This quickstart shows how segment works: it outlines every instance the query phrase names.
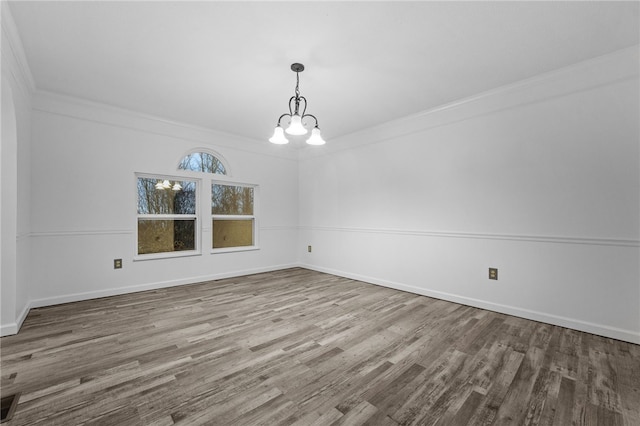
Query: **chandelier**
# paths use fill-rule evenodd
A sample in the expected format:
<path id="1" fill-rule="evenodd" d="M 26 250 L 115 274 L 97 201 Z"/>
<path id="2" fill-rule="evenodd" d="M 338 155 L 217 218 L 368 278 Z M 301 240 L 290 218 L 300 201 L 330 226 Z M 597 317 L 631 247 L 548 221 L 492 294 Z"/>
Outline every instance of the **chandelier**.
<path id="1" fill-rule="evenodd" d="M 170 189 L 174 191 L 178 191 L 182 190 L 182 186 L 176 181 L 173 185 L 169 180 L 166 180 L 162 181 L 158 181 L 155 186 L 156 189 L 161 190 L 166 190 Z"/>
<path id="2" fill-rule="evenodd" d="M 326 143 L 321 136 L 317 118 L 314 115 L 306 113 L 307 101 L 305 97 L 300 95 L 299 86 L 299 73 L 304 70 L 304 65 L 297 63 L 291 64 L 291 70 L 296 73 L 296 80 L 295 95 L 290 98 L 289 103 L 289 113 L 282 114 L 279 118 L 273 136 L 268 140 L 272 143 L 277 144 L 286 144 L 290 141 L 285 137 L 285 132 L 290 135 L 304 135 L 309 132 L 302 120 L 308 117 L 313 118 L 315 125 L 311 132 L 311 136 L 305 142 L 311 145 L 322 145 Z M 285 129 L 281 126 L 281 122 L 284 117 L 289 117 L 289 126 Z M 305 103 L 301 113 L 300 111 L 300 104 L 302 100 Z"/>

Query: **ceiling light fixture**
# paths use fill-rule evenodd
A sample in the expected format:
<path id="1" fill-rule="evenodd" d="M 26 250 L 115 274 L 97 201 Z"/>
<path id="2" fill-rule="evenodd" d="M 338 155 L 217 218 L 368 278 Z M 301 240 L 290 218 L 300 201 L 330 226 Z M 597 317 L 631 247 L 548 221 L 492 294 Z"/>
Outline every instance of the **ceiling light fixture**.
<path id="1" fill-rule="evenodd" d="M 322 145 L 326 143 L 321 136 L 317 118 L 311 114 L 306 114 L 307 102 L 305 96 L 300 96 L 299 85 L 299 73 L 304 70 L 304 65 L 297 63 L 291 64 L 291 70 L 296 73 L 296 79 L 295 96 L 292 96 L 289 101 L 289 113 L 282 114 L 279 118 L 273 136 L 268 140 L 272 143 L 277 144 L 286 144 L 290 141 L 285 137 L 285 133 L 292 135 L 303 135 L 309 133 L 303 120 L 308 117 L 314 118 L 315 126 L 312 130 L 311 135 L 306 141 L 307 144 L 314 145 Z M 284 117 L 289 117 L 289 125 L 286 130 L 281 127 L 281 122 Z M 300 102 L 304 100 L 304 107 L 300 114 Z"/>
<path id="2" fill-rule="evenodd" d="M 163 182 L 158 181 L 155 186 L 156 189 L 161 190 L 166 190 L 171 189 L 174 191 L 178 191 L 182 190 L 182 187 L 177 181 L 172 185 L 170 181 L 168 180 L 161 181 Z"/>

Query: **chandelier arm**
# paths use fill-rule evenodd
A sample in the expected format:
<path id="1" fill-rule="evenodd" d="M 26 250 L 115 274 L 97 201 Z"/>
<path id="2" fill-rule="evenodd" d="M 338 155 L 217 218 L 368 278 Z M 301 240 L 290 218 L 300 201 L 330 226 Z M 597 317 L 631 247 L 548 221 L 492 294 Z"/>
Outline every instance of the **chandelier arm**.
<path id="1" fill-rule="evenodd" d="M 318 120 L 314 115 L 310 114 L 304 114 L 303 113 L 302 118 L 311 117 L 315 120 L 315 127 L 319 129 Z"/>
<path id="2" fill-rule="evenodd" d="M 288 116 L 289 116 L 290 118 L 291 114 L 283 113 L 285 114 L 282 114 L 279 118 L 277 122 L 277 126 L 280 126 L 280 123 L 283 117 Z"/>

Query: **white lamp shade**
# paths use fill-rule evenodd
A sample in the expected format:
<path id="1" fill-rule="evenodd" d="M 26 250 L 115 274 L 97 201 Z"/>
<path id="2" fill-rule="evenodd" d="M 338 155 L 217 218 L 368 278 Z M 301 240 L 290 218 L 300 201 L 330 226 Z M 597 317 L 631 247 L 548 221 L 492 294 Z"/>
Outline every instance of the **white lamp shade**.
<path id="1" fill-rule="evenodd" d="M 285 137 L 283 128 L 278 125 L 275 129 L 274 132 L 273 136 L 269 139 L 270 142 L 276 144 L 286 144 L 289 142 Z"/>
<path id="2" fill-rule="evenodd" d="M 182 186 L 178 183 L 177 182 L 175 183 L 174 184 L 172 188 L 173 191 L 178 191 L 182 190 Z"/>
<path id="3" fill-rule="evenodd" d="M 316 127 L 312 131 L 312 133 L 310 137 L 306 141 L 307 144 L 312 145 L 323 145 L 327 142 L 321 137 L 320 129 Z"/>
<path id="4" fill-rule="evenodd" d="M 286 134 L 287 133 L 291 135 L 303 135 L 307 133 L 308 131 L 302 124 L 302 120 L 300 116 L 296 114 L 291 117 L 291 121 L 289 126 L 286 130 Z"/>

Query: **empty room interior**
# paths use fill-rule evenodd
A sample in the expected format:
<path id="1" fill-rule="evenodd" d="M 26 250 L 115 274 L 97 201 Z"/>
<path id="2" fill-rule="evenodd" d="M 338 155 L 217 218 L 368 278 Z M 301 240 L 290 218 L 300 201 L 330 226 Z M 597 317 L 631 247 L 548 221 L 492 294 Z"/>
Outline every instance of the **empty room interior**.
<path id="1" fill-rule="evenodd" d="M 2 422 L 11 425 L 559 425 L 640 425 L 640 3 L 636 1 L 472 2 L 447 1 L 397 2 L 37 1 L 2 0 L 0 200 L 0 350 Z"/>

